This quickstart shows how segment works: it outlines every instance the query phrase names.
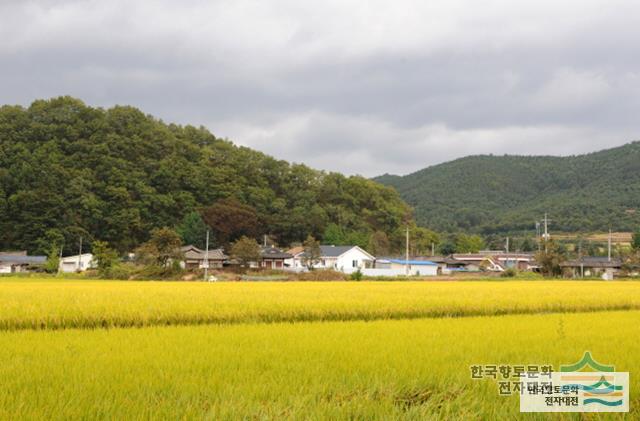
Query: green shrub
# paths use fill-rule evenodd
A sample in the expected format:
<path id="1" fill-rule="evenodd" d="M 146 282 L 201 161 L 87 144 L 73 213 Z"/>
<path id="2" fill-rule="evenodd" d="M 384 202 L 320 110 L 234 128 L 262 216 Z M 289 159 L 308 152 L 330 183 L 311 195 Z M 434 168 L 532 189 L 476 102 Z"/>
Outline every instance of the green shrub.
<path id="1" fill-rule="evenodd" d="M 508 268 L 503 272 L 502 272 L 500 276 L 503 277 L 515 277 L 518 273 L 516 269 L 514 268 Z"/>

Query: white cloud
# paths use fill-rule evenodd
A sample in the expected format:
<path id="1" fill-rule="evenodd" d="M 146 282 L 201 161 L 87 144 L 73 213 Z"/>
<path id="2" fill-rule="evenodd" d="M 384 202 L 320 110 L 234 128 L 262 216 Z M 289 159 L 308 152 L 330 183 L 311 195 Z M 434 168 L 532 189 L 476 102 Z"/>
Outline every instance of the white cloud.
<path id="1" fill-rule="evenodd" d="M 569 155 L 583 153 L 624 143 L 621 139 L 631 139 L 632 133 L 618 132 L 614 134 L 584 126 L 509 126 L 490 129 L 455 129 L 442 124 L 433 124 L 412 128 L 404 128 L 376 119 L 326 114 L 318 111 L 284 117 L 275 117 L 272 123 L 264 123 L 258 126 L 248 126 L 238 121 L 219 121 L 213 124 L 234 139 L 242 139 L 242 144 L 265 151 L 279 158 L 295 161 L 301 161 L 321 169 L 373 176 L 387 172 L 396 173 L 408 173 L 437 163 L 468 155 L 487 154 L 551 155 Z M 589 145 L 584 144 L 583 139 L 590 139 Z"/>
<path id="2" fill-rule="evenodd" d="M 552 78 L 546 82 L 544 86 L 537 92 L 532 97 L 534 105 L 541 108 L 556 110 L 569 109 L 589 107 L 600 102 L 608 95 L 612 92 L 612 87 L 605 77 L 601 74 L 595 72 L 581 71 L 576 71 L 572 69 L 562 68 L 555 72 Z"/>

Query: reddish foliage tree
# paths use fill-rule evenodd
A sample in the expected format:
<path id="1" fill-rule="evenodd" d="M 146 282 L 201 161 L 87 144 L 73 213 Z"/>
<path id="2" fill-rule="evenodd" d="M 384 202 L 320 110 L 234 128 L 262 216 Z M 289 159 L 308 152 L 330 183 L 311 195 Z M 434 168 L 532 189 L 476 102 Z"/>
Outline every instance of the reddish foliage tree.
<path id="1" fill-rule="evenodd" d="M 234 198 L 225 198 L 202 210 L 202 217 L 204 221 L 210 228 L 215 238 L 219 244 L 226 245 L 242 236 L 246 236 L 252 238 L 256 238 L 259 234 L 260 221 L 256 210 L 252 207 L 242 203 Z"/>

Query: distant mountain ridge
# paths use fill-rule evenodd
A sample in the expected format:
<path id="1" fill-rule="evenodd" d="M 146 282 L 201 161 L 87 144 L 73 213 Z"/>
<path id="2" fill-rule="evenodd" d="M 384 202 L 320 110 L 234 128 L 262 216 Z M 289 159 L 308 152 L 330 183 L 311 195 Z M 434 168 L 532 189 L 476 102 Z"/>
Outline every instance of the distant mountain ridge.
<path id="1" fill-rule="evenodd" d="M 564 157 L 546 156 L 499 156 L 487 155 L 471 156 L 429 167 L 405 176 L 386 174 L 373 179 L 378 182 L 396 188 L 404 200 L 415 208 L 417 223 L 441 232 L 469 231 L 486 234 L 535 230 L 535 221 L 541 219 L 546 211 L 550 214 L 553 230 L 568 232 L 604 231 L 610 228 L 622 231 L 635 230 L 640 224 L 640 142 L 633 142 L 623 146 L 582 155 Z"/>

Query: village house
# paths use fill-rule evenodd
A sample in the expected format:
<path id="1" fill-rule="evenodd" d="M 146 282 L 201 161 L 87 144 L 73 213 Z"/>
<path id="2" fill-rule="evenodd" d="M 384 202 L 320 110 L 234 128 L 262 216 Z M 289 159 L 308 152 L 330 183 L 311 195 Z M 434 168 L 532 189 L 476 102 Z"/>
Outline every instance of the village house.
<path id="1" fill-rule="evenodd" d="M 187 270 L 202 269 L 206 267 L 211 268 L 222 268 L 228 257 L 221 248 L 213 249 L 209 250 L 208 252 L 192 245 L 188 245 L 181 248 L 184 258 L 180 266 Z M 208 262 L 208 265 L 204 262 Z"/>
<path id="2" fill-rule="evenodd" d="M 92 269 L 96 267 L 93 257 L 93 253 L 87 253 L 79 255 L 74 255 L 61 258 L 59 264 L 59 270 L 64 273 L 83 272 L 89 269 Z"/>
<path id="3" fill-rule="evenodd" d="M 279 249 L 274 246 L 264 247 L 261 250 L 261 258 L 260 267 L 267 269 L 285 269 L 285 261 L 292 259 L 292 255 Z"/>
<path id="4" fill-rule="evenodd" d="M 286 251 L 291 257 L 284 260 L 284 265 L 287 270 L 296 271 L 303 271 L 307 269 L 304 263 L 302 256 L 304 253 L 304 246 L 297 246 L 293 247 Z"/>
<path id="5" fill-rule="evenodd" d="M 424 260 L 428 260 L 437 264 L 438 266 L 438 274 L 443 275 L 447 275 L 451 274 L 455 272 L 462 272 L 469 271 L 468 267 L 470 263 L 464 262 L 466 261 L 457 260 L 450 256 L 432 256 L 430 257 L 425 257 Z M 418 260 L 423 260 L 422 258 L 418 258 Z"/>
<path id="6" fill-rule="evenodd" d="M 588 277 L 600 277 L 606 280 L 611 280 L 617 275 L 618 275 L 623 265 L 620 259 L 604 257 L 583 257 L 578 259 L 565 261 L 560 265 L 563 269 L 565 275 L 575 278 Z"/>
<path id="7" fill-rule="evenodd" d="M 45 264 L 47 257 L 45 256 L 28 256 L 26 251 L 12 251 L 8 252 L 0 252 L 0 274 L 17 273 L 29 271 Z"/>
<path id="8" fill-rule="evenodd" d="M 452 256 L 455 260 L 467 263 L 467 271 L 476 271 L 483 270 L 491 272 L 502 272 L 509 268 L 515 269 L 519 271 L 529 271 L 537 268 L 534 255 L 531 253 L 507 253 L 503 251 L 482 251 L 478 253 L 452 254 Z"/>
<path id="9" fill-rule="evenodd" d="M 376 258 L 358 246 L 346 246 L 320 245 L 320 257 L 318 262 L 312 266 L 315 269 L 327 269 L 339 271 L 346 273 L 350 273 L 367 268 L 372 268 Z M 293 267 L 297 266 L 302 267 L 306 266 L 304 253 L 300 253 L 297 257 L 293 258 Z"/>

